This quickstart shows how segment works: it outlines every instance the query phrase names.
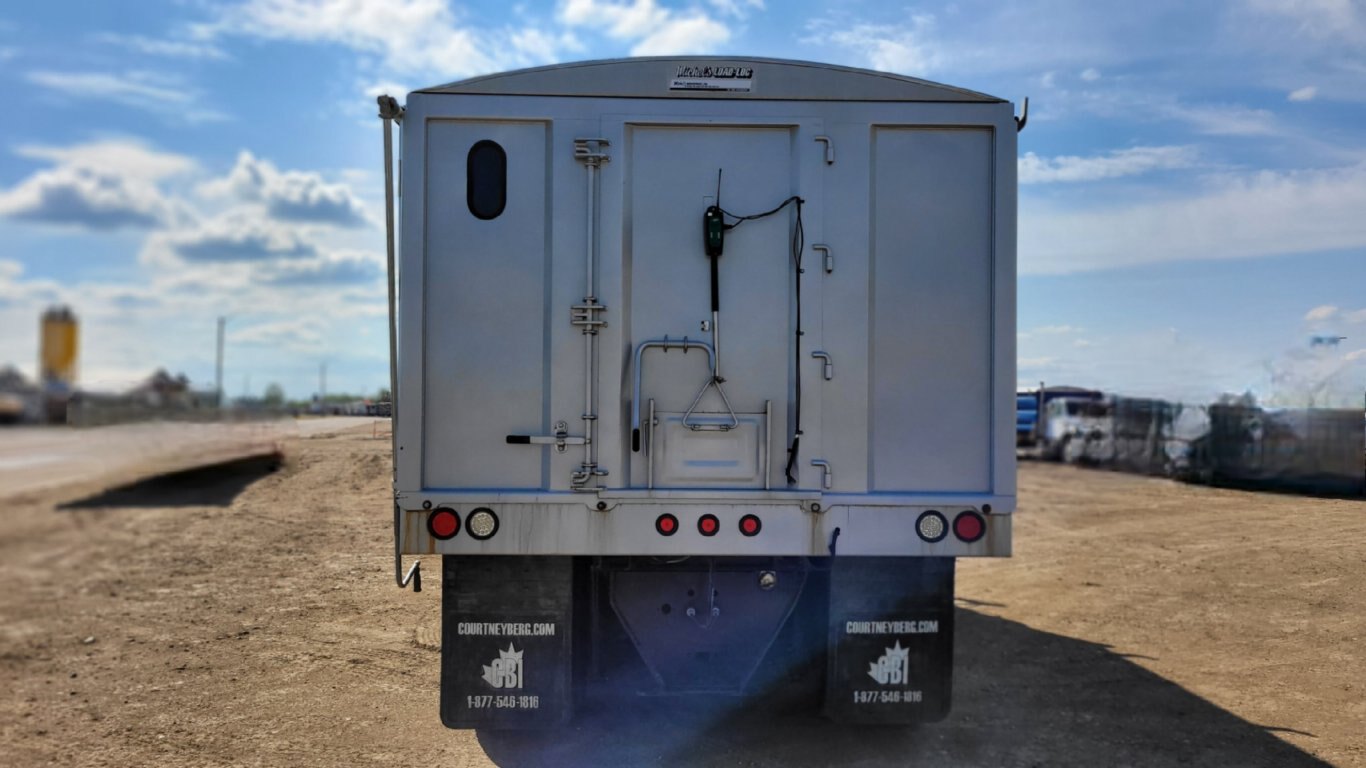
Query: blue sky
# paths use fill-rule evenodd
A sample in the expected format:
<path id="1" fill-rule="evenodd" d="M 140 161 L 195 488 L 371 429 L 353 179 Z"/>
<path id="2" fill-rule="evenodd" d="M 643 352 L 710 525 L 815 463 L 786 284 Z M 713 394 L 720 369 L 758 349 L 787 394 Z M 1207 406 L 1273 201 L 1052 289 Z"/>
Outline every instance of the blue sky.
<path id="1" fill-rule="evenodd" d="M 293 398 L 313 394 L 320 362 L 328 363 L 328 389 L 373 392 L 387 381 L 380 147 L 373 97 L 497 70 L 579 59 L 678 53 L 749 55 L 822 60 L 907 74 L 1031 102 L 1030 125 L 1020 138 L 1019 378 L 1194 400 L 1248 389 L 1273 402 L 1360 403 L 1366 384 L 1366 3 L 1361 0 L 1265 0 L 1117 3 L 1074 0 L 832 3 L 767 0 L 576 0 L 514 4 L 436 0 L 183 0 L 159 3 L 60 2 L 9 4 L 0 12 L 0 83 L 9 97 L 0 131 L 0 361 L 34 373 L 39 311 L 50 302 L 70 303 L 83 320 L 82 383 L 115 389 L 163 366 L 210 386 L 216 316 L 229 316 L 226 387 L 231 395 L 279 382 Z M 1310 346 L 1312 335 L 1347 336 L 1337 347 Z"/>

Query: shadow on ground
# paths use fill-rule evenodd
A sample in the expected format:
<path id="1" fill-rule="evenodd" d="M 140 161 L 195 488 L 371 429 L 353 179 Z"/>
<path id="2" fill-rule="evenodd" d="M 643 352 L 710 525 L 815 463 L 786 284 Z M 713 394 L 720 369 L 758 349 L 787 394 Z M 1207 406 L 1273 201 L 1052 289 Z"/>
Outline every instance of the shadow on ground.
<path id="1" fill-rule="evenodd" d="M 82 499 L 60 504 L 58 510 L 83 510 L 87 509 L 209 506 L 229 507 L 236 497 L 252 483 L 279 468 L 281 460 L 279 456 L 268 455 L 246 459 L 159 476 L 116 488 Z"/>
<path id="2" fill-rule="evenodd" d="M 1022 624 L 959 608 L 956 617 L 957 652 L 954 711 L 941 723 L 910 728 L 838 726 L 812 715 L 767 716 L 764 701 L 714 700 L 677 707 L 667 700 L 632 699 L 580 717 L 566 729 L 547 732 L 478 732 L 479 741 L 492 761 L 505 768 L 532 766 L 722 765 L 727 766 L 870 766 L 929 764 L 1010 766 L 1063 765 L 1146 765 L 1322 766 L 1326 764 L 1277 738 L 1270 731 L 1288 730 L 1273 724 L 1256 725 L 1240 718 L 1098 644 L 1032 629 Z"/>

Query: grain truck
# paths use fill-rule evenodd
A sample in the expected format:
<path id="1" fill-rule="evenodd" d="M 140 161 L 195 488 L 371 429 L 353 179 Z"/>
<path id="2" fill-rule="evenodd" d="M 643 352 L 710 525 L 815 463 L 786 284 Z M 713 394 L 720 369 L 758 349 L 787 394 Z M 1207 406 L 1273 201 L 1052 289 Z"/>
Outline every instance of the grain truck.
<path id="1" fill-rule="evenodd" d="M 388 198 L 393 394 L 395 579 L 420 589 L 420 559 L 405 572 L 405 556 L 441 556 L 440 717 L 452 728 L 546 728 L 566 723 L 581 703 L 601 694 L 659 696 L 719 695 L 810 703 L 838 722 L 897 724 L 940 719 L 952 693 L 955 558 L 1009 556 L 1014 506 L 1016 135 L 1023 118 L 1003 99 L 909 77 L 809 62 L 688 56 L 573 63 L 490 75 L 379 99 L 390 181 Z M 400 130 L 398 173 L 393 173 L 393 125 Z"/>

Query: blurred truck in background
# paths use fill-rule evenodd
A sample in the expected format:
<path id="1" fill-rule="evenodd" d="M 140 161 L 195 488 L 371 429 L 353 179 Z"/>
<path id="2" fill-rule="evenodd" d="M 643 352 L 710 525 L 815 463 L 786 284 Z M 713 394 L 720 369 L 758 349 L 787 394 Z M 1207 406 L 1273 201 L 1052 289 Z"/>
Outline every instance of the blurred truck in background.
<path id="1" fill-rule="evenodd" d="M 1041 383 L 1037 390 L 1019 390 L 1016 394 L 1016 448 L 1033 449 L 1040 453 L 1047 453 L 1047 445 L 1049 438 L 1048 418 L 1054 413 L 1066 414 L 1067 407 L 1050 409 L 1049 405 L 1054 401 L 1065 400 L 1075 402 L 1100 401 L 1106 396 L 1100 391 L 1071 386 L 1048 387 Z"/>

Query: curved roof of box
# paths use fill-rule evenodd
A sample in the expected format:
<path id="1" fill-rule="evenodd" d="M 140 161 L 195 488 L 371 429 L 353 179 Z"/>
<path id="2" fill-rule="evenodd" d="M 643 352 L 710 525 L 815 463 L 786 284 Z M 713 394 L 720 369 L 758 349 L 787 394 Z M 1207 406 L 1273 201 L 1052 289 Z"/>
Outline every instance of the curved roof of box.
<path id="1" fill-rule="evenodd" d="M 575 62 L 487 75 L 423 89 L 418 93 L 641 98 L 714 98 L 776 100 L 855 101 L 897 101 L 1002 103 L 1003 99 L 976 92 L 906 76 L 814 62 L 746 57 L 672 56 Z"/>

